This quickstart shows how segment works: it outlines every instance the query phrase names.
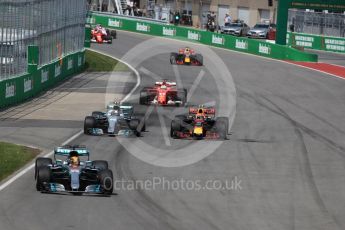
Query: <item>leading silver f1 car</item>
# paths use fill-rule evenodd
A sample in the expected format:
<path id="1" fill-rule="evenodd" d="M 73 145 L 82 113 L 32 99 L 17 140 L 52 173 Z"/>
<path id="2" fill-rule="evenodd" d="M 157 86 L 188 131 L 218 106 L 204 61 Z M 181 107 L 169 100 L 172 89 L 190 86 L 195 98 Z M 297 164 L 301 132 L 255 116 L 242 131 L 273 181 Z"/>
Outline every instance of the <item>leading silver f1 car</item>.
<path id="1" fill-rule="evenodd" d="M 35 168 L 36 189 L 39 191 L 49 193 L 71 193 L 75 195 L 84 193 L 95 194 L 111 195 L 113 191 L 113 173 L 108 167 L 108 162 L 100 160 L 92 161 L 89 160 L 89 152 L 85 146 L 63 146 L 55 148 L 54 153 L 54 161 L 50 158 L 45 158 L 41 157 L 36 159 Z M 62 160 L 56 158 L 58 155 L 66 158 Z M 83 157 L 88 159 L 83 162 L 81 159 Z"/>
<path id="2" fill-rule="evenodd" d="M 88 135 L 102 135 L 106 133 L 111 136 L 140 136 L 141 132 L 145 131 L 145 124 L 144 120 L 134 116 L 134 106 L 127 104 L 122 104 L 117 102 L 113 102 L 107 105 L 107 112 L 94 111 L 91 116 L 85 117 L 84 124 L 84 133 Z"/>

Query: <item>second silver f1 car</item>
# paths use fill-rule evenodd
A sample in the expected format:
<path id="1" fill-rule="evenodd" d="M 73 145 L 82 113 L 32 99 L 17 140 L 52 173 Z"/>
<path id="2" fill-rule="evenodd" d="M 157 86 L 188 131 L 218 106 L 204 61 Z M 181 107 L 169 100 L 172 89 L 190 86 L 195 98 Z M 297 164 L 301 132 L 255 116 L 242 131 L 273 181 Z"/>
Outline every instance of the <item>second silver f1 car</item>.
<path id="1" fill-rule="evenodd" d="M 95 111 L 89 116 L 85 117 L 84 124 L 84 133 L 90 135 L 100 135 L 107 134 L 113 136 L 135 136 L 139 137 L 146 128 L 144 119 L 134 116 L 134 106 L 115 102 L 108 104 L 106 112 Z"/>

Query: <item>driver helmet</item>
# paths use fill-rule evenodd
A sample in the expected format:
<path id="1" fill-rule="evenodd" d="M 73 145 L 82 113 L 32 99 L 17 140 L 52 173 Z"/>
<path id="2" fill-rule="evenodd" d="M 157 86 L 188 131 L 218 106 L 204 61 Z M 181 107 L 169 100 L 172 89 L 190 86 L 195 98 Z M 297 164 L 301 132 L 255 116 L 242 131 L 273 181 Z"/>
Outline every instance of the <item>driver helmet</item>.
<path id="1" fill-rule="evenodd" d="M 185 50 L 185 52 L 190 52 L 190 48 L 188 47 L 186 47 Z"/>
<path id="2" fill-rule="evenodd" d="M 204 116 L 200 115 L 199 115 L 195 118 L 199 120 L 204 120 Z"/>
<path id="3" fill-rule="evenodd" d="M 80 161 L 78 152 L 76 151 L 71 151 L 70 154 L 69 158 L 71 166 L 79 166 Z"/>

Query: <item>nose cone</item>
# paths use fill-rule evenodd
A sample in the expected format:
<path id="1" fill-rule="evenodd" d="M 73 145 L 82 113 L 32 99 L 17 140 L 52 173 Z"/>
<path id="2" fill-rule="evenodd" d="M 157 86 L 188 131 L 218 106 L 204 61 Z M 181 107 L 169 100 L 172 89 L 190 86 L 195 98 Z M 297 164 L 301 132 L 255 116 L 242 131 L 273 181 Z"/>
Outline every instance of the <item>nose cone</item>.
<path id="1" fill-rule="evenodd" d="M 203 133 L 203 128 L 201 127 L 194 127 L 194 129 L 193 133 L 196 135 L 202 135 Z"/>

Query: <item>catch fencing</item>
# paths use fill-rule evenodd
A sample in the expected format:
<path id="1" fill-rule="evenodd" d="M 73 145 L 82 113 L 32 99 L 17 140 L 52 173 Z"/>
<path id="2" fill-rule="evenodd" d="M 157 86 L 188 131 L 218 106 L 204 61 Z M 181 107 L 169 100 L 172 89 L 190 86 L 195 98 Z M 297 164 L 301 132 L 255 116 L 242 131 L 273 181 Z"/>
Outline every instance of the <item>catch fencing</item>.
<path id="1" fill-rule="evenodd" d="M 289 10 L 288 25 L 294 25 L 294 31 L 298 33 L 312 34 L 317 35 L 329 36 L 338 37 L 345 37 L 345 14 L 335 13 L 311 12 L 293 9 Z"/>
<path id="2" fill-rule="evenodd" d="M 27 73 L 28 53 L 27 49 L 28 45 L 36 45 L 39 51 L 38 66 L 42 66 L 62 58 L 67 55 L 73 53 L 83 50 L 85 37 L 84 37 L 86 10 L 86 0 L 0 0 L 0 81 L 12 78 Z"/>

